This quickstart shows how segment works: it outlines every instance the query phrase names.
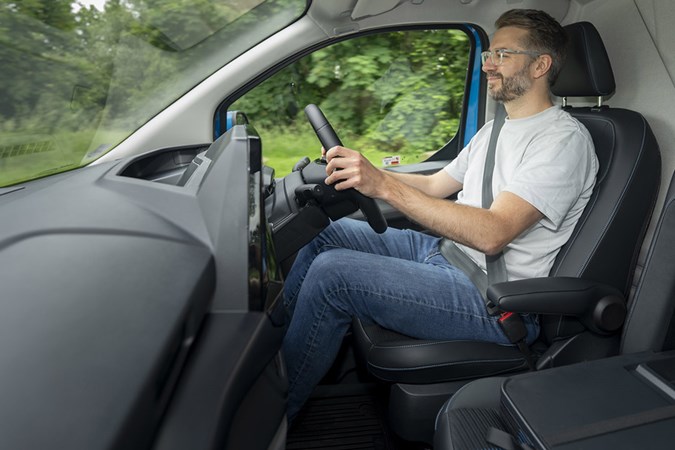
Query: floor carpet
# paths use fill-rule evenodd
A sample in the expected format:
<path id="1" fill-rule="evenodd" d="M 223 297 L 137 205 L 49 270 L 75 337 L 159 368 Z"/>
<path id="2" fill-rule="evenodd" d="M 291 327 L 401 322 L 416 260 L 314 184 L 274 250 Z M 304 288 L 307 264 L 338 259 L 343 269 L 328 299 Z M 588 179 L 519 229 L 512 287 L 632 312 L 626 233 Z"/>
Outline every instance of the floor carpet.
<path id="1" fill-rule="evenodd" d="M 380 406 L 375 396 L 368 394 L 329 396 L 310 399 L 296 419 L 289 432 L 286 449 L 293 450 L 325 449 L 330 450 L 354 450 L 358 449 L 389 450 L 397 449 L 396 440 L 387 429 Z"/>

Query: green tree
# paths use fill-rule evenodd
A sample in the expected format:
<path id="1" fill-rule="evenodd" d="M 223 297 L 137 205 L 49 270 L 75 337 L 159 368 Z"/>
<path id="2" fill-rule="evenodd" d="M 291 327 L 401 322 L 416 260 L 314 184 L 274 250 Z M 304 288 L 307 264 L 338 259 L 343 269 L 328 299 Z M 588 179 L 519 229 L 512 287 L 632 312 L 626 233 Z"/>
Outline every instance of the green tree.
<path id="1" fill-rule="evenodd" d="M 439 29 L 379 33 L 342 41 L 306 56 L 263 82 L 234 103 L 230 109 L 244 110 L 254 125 L 264 131 L 265 153 L 271 160 L 276 159 L 275 153 L 281 153 L 284 160 L 294 161 L 310 149 L 299 147 L 293 157 L 286 153 L 295 151 L 286 144 L 290 134 L 301 136 L 311 132 L 301 111 L 307 103 L 318 103 L 345 141 L 357 145 L 363 150 L 373 149 L 383 154 L 399 154 L 407 157 L 408 162 L 420 161 L 429 152 L 435 151 L 452 138 L 457 131 L 461 115 L 470 45 L 468 36 L 463 31 Z"/>

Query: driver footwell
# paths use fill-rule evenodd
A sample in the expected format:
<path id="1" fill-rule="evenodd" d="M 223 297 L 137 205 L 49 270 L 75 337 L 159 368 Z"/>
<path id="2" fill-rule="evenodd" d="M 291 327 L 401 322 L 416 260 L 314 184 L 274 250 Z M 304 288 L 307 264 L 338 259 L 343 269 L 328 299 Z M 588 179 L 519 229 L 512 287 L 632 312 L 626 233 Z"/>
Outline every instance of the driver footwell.
<path id="1" fill-rule="evenodd" d="M 386 425 L 386 407 L 383 403 L 381 393 L 377 393 L 377 387 L 372 388 L 361 385 L 340 385 L 338 386 L 319 386 L 297 417 L 288 433 L 286 450 L 337 449 L 343 450 L 362 449 L 385 450 L 420 450 L 426 447 L 401 441 Z"/>

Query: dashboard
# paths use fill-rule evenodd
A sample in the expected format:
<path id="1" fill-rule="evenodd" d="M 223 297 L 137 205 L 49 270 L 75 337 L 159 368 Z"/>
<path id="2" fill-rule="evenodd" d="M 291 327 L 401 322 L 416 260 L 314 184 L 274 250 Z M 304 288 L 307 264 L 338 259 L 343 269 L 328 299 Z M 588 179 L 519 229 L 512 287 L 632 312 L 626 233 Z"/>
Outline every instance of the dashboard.
<path id="1" fill-rule="evenodd" d="M 199 440 L 237 440 L 237 433 L 224 433 L 235 420 L 244 424 L 254 419 L 237 417 L 239 404 L 267 371 L 274 374 L 269 399 L 277 427 L 284 410 L 285 389 L 283 367 L 277 355 L 283 333 L 283 315 L 279 305 L 281 281 L 264 212 L 260 139 L 251 126 L 239 124 L 212 144 L 159 150 L 133 158 L 93 166 L 34 181 L 0 193 L 0 283 L 3 287 L 0 316 L 0 363 L 3 367 L 0 448 L 180 448 L 200 448 Z M 201 419 L 190 433 L 179 432 L 187 421 Z M 195 409 L 184 397 L 205 398 Z"/>

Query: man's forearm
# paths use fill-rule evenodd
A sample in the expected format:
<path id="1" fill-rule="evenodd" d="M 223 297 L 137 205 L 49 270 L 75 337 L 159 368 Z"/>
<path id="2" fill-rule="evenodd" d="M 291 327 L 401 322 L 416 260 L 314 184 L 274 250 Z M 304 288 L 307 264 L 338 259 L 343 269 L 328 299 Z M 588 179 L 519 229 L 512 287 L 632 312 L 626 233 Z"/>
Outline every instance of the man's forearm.
<path id="1" fill-rule="evenodd" d="M 430 183 L 429 181 L 429 177 L 426 175 L 403 173 L 391 171 L 386 171 L 383 169 L 382 170 L 387 174 L 402 182 L 419 190 L 430 195 L 432 195 L 428 192 Z"/>
<path id="2" fill-rule="evenodd" d="M 429 196 L 439 198 L 445 198 L 455 193 L 461 189 L 461 184 L 456 181 L 442 171 L 437 172 L 431 175 L 426 175 L 402 173 L 387 171 L 380 169 L 386 174 L 403 183 L 416 189 Z"/>
<path id="3" fill-rule="evenodd" d="M 398 181 L 402 181 L 406 184 L 393 183 L 386 189 L 387 194 L 384 200 L 403 213 L 412 220 L 440 235 L 469 246 L 486 253 L 489 249 L 488 243 L 475 238 L 488 236 L 492 234 L 482 214 L 488 211 L 475 208 L 462 207 L 454 202 L 429 196 L 408 181 L 412 177 L 394 178 Z M 470 235 L 475 233 L 476 237 Z"/>
<path id="4" fill-rule="evenodd" d="M 523 200 L 508 192 L 490 209 L 479 208 L 458 204 L 453 201 L 431 197 L 410 184 L 404 183 L 395 176 L 386 179 L 381 199 L 392 205 L 411 219 L 438 234 L 488 254 L 493 254 L 498 252 L 513 239 L 523 231 L 541 218 L 541 214 Z"/>

